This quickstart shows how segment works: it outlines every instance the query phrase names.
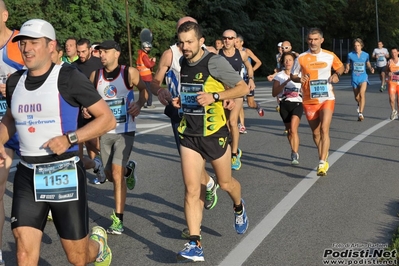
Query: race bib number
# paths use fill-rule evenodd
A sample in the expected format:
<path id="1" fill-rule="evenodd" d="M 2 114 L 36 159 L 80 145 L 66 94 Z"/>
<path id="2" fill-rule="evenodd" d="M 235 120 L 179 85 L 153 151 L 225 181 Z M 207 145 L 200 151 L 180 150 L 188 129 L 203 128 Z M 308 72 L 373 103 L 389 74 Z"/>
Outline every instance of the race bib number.
<path id="1" fill-rule="evenodd" d="M 353 65 L 353 69 L 354 73 L 359 74 L 361 74 L 365 72 L 365 63 L 354 62 Z"/>
<path id="2" fill-rule="evenodd" d="M 385 56 L 384 55 L 380 55 L 380 57 L 379 55 L 377 61 L 381 61 L 380 62 L 385 60 Z"/>
<path id="3" fill-rule="evenodd" d="M 1 97 L 0 102 L 0 118 L 1 118 L 5 115 L 7 108 L 7 106 L 6 99 Z"/>
<path id="4" fill-rule="evenodd" d="M 106 102 L 110 108 L 113 113 L 117 123 L 126 123 L 127 119 L 126 104 L 125 98 L 119 98 L 115 99 L 107 99 Z"/>
<path id="5" fill-rule="evenodd" d="M 197 103 L 197 92 L 199 92 L 203 91 L 203 84 L 181 84 L 181 91 L 180 95 L 181 103 L 181 112 L 188 115 L 204 115 L 205 113 L 205 108 Z"/>
<path id="6" fill-rule="evenodd" d="M 289 98 L 298 97 L 299 95 L 299 89 L 295 87 L 291 88 L 286 88 L 288 87 L 284 88 L 283 95 L 285 98 Z"/>
<path id="7" fill-rule="evenodd" d="M 393 82 L 399 82 L 399 73 L 397 72 L 396 72 L 392 74 L 391 79 Z"/>
<path id="8" fill-rule="evenodd" d="M 43 164 L 33 164 L 34 173 L 34 177 L 33 181 L 34 185 L 35 201 L 38 202 L 60 202 L 75 201 L 79 199 L 78 190 L 78 178 L 76 164 L 79 160 L 79 157 L 73 157 L 73 158 L 61 161 Z"/>
<path id="9" fill-rule="evenodd" d="M 327 80 L 311 80 L 310 83 L 310 88 L 311 98 L 318 98 L 325 97 L 329 97 L 328 83 Z"/>

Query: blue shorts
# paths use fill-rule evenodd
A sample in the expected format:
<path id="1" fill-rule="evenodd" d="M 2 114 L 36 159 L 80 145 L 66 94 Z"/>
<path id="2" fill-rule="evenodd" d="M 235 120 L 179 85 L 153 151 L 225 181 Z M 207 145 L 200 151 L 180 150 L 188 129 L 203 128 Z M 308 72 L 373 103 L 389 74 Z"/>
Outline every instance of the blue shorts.
<path id="1" fill-rule="evenodd" d="M 356 89 L 357 88 L 364 82 L 367 82 L 368 86 L 369 84 L 368 77 L 367 75 L 364 75 L 360 76 L 352 77 L 352 83 L 351 81 L 352 88 Z"/>
<path id="2" fill-rule="evenodd" d="M 21 156 L 20 151 L 19 140 L 17 132 L 16 134 L 15 132 L 14 136 L 5 143 L 4 147 L 7 148 L 14 150 L 18 156 Z"/>

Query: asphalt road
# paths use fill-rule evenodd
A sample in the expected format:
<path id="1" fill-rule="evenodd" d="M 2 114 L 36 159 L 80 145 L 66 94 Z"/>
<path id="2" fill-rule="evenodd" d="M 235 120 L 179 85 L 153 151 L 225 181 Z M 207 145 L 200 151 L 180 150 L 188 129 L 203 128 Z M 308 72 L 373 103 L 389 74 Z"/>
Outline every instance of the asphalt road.
<path id="1" fill-rule="evenodd" d="M 283 134 L 283 124 L 279 115 L 275 110 L 276 102 L 271 96 L 271 82 L 257 83 L 256 98 L 265 109 L 265 117 L 259 117 L 254 109 L 245 109 L 247 133 L 240 136 L 240 147 L 243 151 L 242 168 L 232 173 L 241 183 L 249 219 L 249 229 L 245 235 L 237 235 L 233 227 L 234 218 L 231 201 L 225 192 L 218 190 L 219 200 L 214 210 L 204 211 L 202 232 L 205 262 L 200 265 L 268 265 L 272 266 L 289 265 L 317 266 L 331 264 L 331 256 L 323 259 L 323 254 L 338 255 L 347 248 L 356 250 L 380 249 L 389 244 L 393 233 L 399 225 L 398 214 L 399 181 L 397 172 L 398 166 L 398 121 L 389 121 L 390 110 L 387 92 L 379 93 L 378 76 L 371 76 L 363 122 L 357 122 L 357 113 L 349 78 L 346 74 L 335 87 L 336 105 L 330 133 L 331 141 L 328 176 L 319 178 L 314 173 L 319 159 L 306 118 L 302 118 L 299 130 L 300 138 L 300 163 L 297 167 L 290 166 L 290 150 L 287 139 Z M 138 128 L 133 151 L 131 155 L 138 163 L 138 183 L 134 191 L 129 191 L 124 215 L 125 233 L 120 236 L 109 236 L 109 243 L 113 252 L 113 265 L 171 265 L 176 263 L 176 253 L 181 250 L 186 241 L 180 238 L 181 231 L 185 226 L 183 207 L 184 188 L 182 181 L 179 159 L 169 121 L 158 101 L 156 109 L 144 109 L 137 119 Z M 90 227 L 97 225 L 108 227 L 111 223 L 110 215 L 114 206 L 112 184 L 107 182 L 102 185 L 89 185 Z M 49 222 L 45 229 L 41 247 L 40 265 L 68 265 L 53 224 Z M 3 234 L 3 255 L 8 265 L 16 265 L 14 240 L 10 228 L 10 212 L 13 172 L 9 176 L 4 200 L 6 207 L 6 221 Z M 361 266 L 355 259 L 372 260 L 373 256 L 353 258 L 353 254 L 343 262 Z M 93 176 L 89 171 L 88 178 L 92 180 Z M 209 163 L 206 168 L 212 173 Z"/>

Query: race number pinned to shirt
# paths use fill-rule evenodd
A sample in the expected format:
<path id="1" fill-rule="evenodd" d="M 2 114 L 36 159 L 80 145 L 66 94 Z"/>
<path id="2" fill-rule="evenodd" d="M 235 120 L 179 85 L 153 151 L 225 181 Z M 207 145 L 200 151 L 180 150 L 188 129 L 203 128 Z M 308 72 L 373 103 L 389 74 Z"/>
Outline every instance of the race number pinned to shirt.
<path id="1" fill-rule="evenodd" d="M 398 82 L 399 84 L 399 71 L 397 72 L 392 73 L 392 74 L 391 78 L 392 82 Z"/>
<path id="2" fill-rule="evenodd" d="M 36 202 L 60 202 L 75 201 L 79 199 L 78 190 L 78 177 L 76 163 L 80 160 L 77 156 L 66 160 L 42 164 L 33 164 L 34 173 L 34 177 L 33 181 L 34 185 L 35 199 Z"/>
<path id="3" fill-rule="evenodd" d="M 361 74 L 365 72 L 365 63 L 361 62 L 354 62 L 353 65 L 353 69 L 354 73 L 359 74 Z"/>
<path id="4" fill-rule="evenodd" d="M 379 55 L 377 61 L 381 61 L 380 62 L 385 60 L 385 55 Z"/>
<path id="5" fill-rule="evenodd" d="M 203 106 L 199 105 L 197 101 L 197 93 L 203 91 L 203 84 L 190 84 L 184 83 L 186 84 L 181 84 L 181 90 L 180 94 L 181 104 L 181 110 L 184 114 L 191 115 L 203 115 L 205 114 L 205 110 Z"/>
<path id="6" fill-rule="evenodd" d="M 283 91 L 283 97 L 288 98 L 292 98 L 300 96 L 299 91 L 299 89 L 295 87 L 289 88 L 285 87 Z"/>
<path id="7" fill-rule="evenodd" d="M 5 115 L 7 108 L 7 106 L 6 99 L 1 96 L 0 97 L 0 118 L 1 118 Z"/>
<path id="8" fill-rule="evenodd" d="M 325 97 L 329 97 L 328 83 L 327 80 L 311 80 L 310 82 L 310 86 L 311 98 L 318 98 Z"/>
<path id="9" fill-rule="evenodd" d="M 126 123 L 127 119 L 126 104 L 125 98 L 119 98 L 115 99 L 109 99 L 105 100 L 108 105 L 113 113 L 117 123 Z"/>

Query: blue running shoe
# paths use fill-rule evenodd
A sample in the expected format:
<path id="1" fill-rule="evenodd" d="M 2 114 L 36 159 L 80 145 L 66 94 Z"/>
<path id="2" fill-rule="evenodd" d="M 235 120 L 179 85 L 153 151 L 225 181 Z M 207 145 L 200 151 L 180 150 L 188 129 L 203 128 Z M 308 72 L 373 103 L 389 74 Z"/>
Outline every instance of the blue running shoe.
<path id="1" fill-rule="evenodd" d="M 240 159 L 238 155 L 237 156 L 233 155 L 231 160 L 232 164 L 232 169 L 235 170 L 239 170 L 241 167 L 241 163 Z"/>
<path id="2" fill-rule="evenodd" d="M 238 148 L 237 150 L 238 158 L 241 158 L 242 156 L 242 150 Z"/>
<path id="3" fill-rule="evenodd" d="M 204 261 L 203 249 L 201 246 L 199 240 L 197 243 L 193 241 L 191 241 L 185 244 L 185 248 L 177 254 L 177 261 L 180 262 L 195 262 Z"/>
<path id="4" fill-rule="evenodd" d="M 235 218 L 235 224 L 234 224 L 236 232 L 239 234 L 244 234 L 248 228 L 248 224 L 249 224 L 245 208 L 245 203 L 243 199 L 241 199 L 243 208 L 241 214 L 236 214 L 238 213 L 234 212 Z"/>

